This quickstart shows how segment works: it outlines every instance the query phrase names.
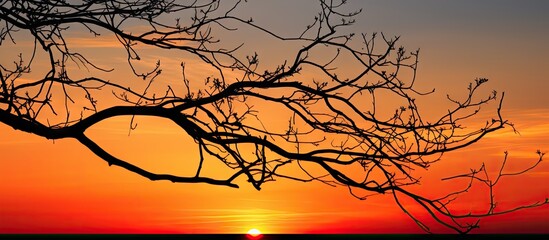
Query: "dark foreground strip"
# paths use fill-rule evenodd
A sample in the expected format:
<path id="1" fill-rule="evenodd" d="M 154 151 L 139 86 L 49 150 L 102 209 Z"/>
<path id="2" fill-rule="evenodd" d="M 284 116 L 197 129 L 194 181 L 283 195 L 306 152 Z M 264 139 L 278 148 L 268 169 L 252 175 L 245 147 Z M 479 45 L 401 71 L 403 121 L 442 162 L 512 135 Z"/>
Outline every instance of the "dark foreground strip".
<path id="1" fill-rule="evenodd" d="M 319 240 L 334 240 L 338 239 L 353 240 L 370 240 L 374 239 L 387 240 L 410 239 L 438 239 L 442 240 L 461 239 L 492 239 L 496 240 L 511 239 L 517 239 L 521 240 L 532 239 L 549 239 L 549 235 L 537 234 L 517 235 L 519 234 L 476 234 L 461 236 L 463 235 L 429 235 L 415 234 L 411 235 L 403 234 L 372 235 L 366 234 L 330 234 L 326 235 L 306 234 L 273 234 L 263 235 L 259 237 L 255 237 L 239 234 L 162 234 L 158 235 L 154 234 L 0 234 L 0 239 L 31 240 L 39 240 L 43 239 L 50 240 L 58 239 L 63 240 L 70 240 L 74 239 L 83 240 L 100 240 L 107 239 L 130 240 L 143 240 L 147 239 L 164 240 L 214 240 L 219 239 L 226 240 L 275 240 L 279 239 L 300 240 L 306 240 L 310 239 Z"/>

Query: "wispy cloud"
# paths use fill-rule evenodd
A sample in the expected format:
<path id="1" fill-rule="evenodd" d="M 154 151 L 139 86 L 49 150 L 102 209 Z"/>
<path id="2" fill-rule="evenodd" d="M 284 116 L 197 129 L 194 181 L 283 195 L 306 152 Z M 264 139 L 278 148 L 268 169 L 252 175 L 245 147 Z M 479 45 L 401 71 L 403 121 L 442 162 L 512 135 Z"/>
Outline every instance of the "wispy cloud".
<path id="1" fill-rule="evenodd" d="M 166 224 L 184 226 L 185 229 L 192 229 L 199 232 L 203 229 L 209 231 L 216 230 L 220 232 L 241 232 L 249 228 L 256 227 L 265 232 L 270 232 L 287 231 L 293 227 L 300 226 L 307 222 L 324 223 L 328 223 L 351 217 L 359 217 L 358 211 L 326 211 L 326 209 L 313 212 L 280 210 L 260 208 L 211 208 L 209 209 L 183 209 L 177 210 L 179 216 L 174 218 L 162 219 L 157 224 Z"/>

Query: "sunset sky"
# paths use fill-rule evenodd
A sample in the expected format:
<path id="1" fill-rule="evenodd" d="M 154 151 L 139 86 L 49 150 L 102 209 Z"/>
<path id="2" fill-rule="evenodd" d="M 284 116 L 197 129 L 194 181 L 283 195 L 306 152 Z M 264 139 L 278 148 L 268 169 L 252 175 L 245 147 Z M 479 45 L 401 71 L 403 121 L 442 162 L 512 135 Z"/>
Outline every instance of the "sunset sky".
<path id="1" fill-rule="evenodd" d="M 265 233 L 423 233 L 398 207 L 390 196 L 378 196 L 362 201 L 351 196 L 345 187 L 331 187 L 317 182 L 303 183 L 283 179 L 263 185 L 261 191 L 256 190 L 242 177 L 239 189 L 201 184 L 176 184 L 164 181 L 153 182 L 119 167 L 111 167 L 75 140 L 67 139 L 52 141 L 13 129 L 0 123 L 0 233 L 244 233 L 254 227 Z M 428 0 L 382 0 L 371 1 L 349 0 L 347 10 L 363 9 L 355 24 L 344 30 L 359 33 L 383 32 L 387 36 L 401 36 L 400 44 L 409 50 L 420 49 L 417 88 L 424 90 L 436 89 L 429 102 L 421 106 L 429 113 L 446 113 L 446 94 L 465 93 L 468 83 L 480 76 L 490 79 L 486 87 L 505 93 L 503 116 L 515 124 L 518 134 L 507 128 L 491 134 L 472 146 L 446 155 L 425 174 L 420 191 L 436 193 L 446 186 L 439 179 L 454 174 L 465 173 L 485 162 L 490 170 L 496 171 L 505 151 L 509 152 L 510 170 L 517 170 L 537 160 L 536 151 L 549 152 L 549 9 L 549 1 L 541 0 L 468 0 L 450 1 Z M 139 127 L 128 137 L 129 118 L 116 118 L 90 129 L 90 136 L 115 154 L 152 168 L 163 170 L 173 165 L 167 159 L 182 161 L 198 157 L 192 139 L 172 124 L 139 117 Z M 249 0 L 236 11 L 246 19 L 253 16 L 255 23 L 282 35 L 298 34 L 315 16 L 318 7 L 317 1 L 277 1 Z M 541 201 L 549 196 L 549 165 L 546 158 L 534 171 L 502 181 L 495 194 L 503 208 Z M 549 233 L 549 204 L 541 207 L 484 219 L 476 233 Z M 101 61 L 106 65 L 126 64 L 123 48 L 112 42 L 90 38 L 88 33 L 72 35 L 74 47 L 104 57 Z M 254 41 L 253 32 L 244 31 L 243 36 L 252 53 L 256 47 L 264 60 L 292 56 L 288 49 L 265 48 L 262 41 Z M 487 203 L 483 195 L 473 194 L 470 201 L 461 202 L 455 207 L 466 211 Z M 32 45 L 22 39 L 15 48 L 0 47 L 0 55 L 14 56 L 17 51 L 28 51 Z M 200 78 L 201 66 L 189 59 L 187 70 L 191 77 Z M 168 58 L 165 53 L 157 53 L 163 64 L 178 69 L 180 60 Z M 167 81 L 178 76 L 167 72 L 160 81 Z M 2 64 L 14 61 L 1 57 Z M 434 231 L 448 231 L 435 226 Z M 429 217 L 419 215 L 428 222 Z"/>

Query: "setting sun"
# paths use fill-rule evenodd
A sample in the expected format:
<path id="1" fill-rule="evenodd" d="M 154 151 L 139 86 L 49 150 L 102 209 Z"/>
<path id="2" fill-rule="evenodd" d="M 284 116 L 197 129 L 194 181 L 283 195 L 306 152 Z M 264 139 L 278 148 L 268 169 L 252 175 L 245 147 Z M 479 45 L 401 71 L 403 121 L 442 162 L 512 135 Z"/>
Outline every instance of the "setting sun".
<path id="1" fill-rule="evenodd" d="M 260 230 L 254 228 L 249 230 L 248 229 L 247 235 L 252 239 L 257 239 L 261 238 L 262 234 Z"/>

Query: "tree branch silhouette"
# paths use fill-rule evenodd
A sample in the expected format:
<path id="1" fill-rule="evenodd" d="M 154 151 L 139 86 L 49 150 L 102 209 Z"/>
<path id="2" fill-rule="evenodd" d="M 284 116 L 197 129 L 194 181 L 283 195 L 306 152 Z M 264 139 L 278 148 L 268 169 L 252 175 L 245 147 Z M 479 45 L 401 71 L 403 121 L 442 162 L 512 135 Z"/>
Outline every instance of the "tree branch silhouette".
<path id="1" fill-rule="evenodd" d="M 30 1 L 0 0 L 0 45 L 16 44 L 24 33 L 32 38 L 33 48 L 31 56 L 25 58 L 21 53 L 14 62 L 0 64 L 0 121 L 16 129 L 51 139 L 74 138 L 110 165 L 118 166 L 152 180 L 164 180 L 183 183 L 201 183 L 238 187 L 234 180 L 243 177 L 259 191 L 264 183 L 282 178 L 305 182 L 318 181 L 335 186 L 346 186 L 355 197 L 364 199 L 372 194 L 392 194 L 398 206 L 424 230 L 431 231 L 428 226 L 408 211 L 401 199 L 410 199 L 416 202 L 437 222 L 460 233 L 466 233 L 478 227 L 480 218 L 547 204 L 548 200 L 497 212 L 493 189 L 500 178 L 523 174 L 542 162 L 543 154 L 539 152 L 539 162 L 523 171 L 508 174 L 504 171 L 505 161 L 494 181 L 490 179 L 484 166 L 465 174 L 449 177 L 443 180 L 466 178 L 471 182 L 465 188 L 438 198 L 428 198 L 408 190 L 408 186 L 420 184 L 420 179 L 413 173 L 417 169 L 426 169 L 440 160 L 443 154 L 469 146 L 490 133 L 512 125 L 502 117 L 501 110 L 504 95 L 495 92 L 479 97 L 479 91 L 488 80 L 478 77 L 468 87 L 463 98 L 447 97 L 453 106 L 443 115 L 427 120 L 421 113 L 416 98 L 431 94 L 434 90 L 423 92 L 415 88 L 419 51 L 409 51 L 397 45 L 399 37 L 389 38 L 383 34 L 339 34 L 340 30 L 354 23 L 353 17 L 362 11 L 344 13 L 345 1 L 319 0 L 320 12 L 298 36 L 285 36 L 236 15 L 241 0 L 229 3 L 213 0 L 184 3 L 164 0 L 148 1 L 89 0 L 72 2 L 60 0 Z M 187 176 L 154 173 L 113 155 L 86 135 L 87 130 L 100 122 L 118 116 L 131 116 L 130 133 L 135 127 L 134 116 L 149 116 L 170 120 L 194 140 L 200 155 L 195 175 Z M 159 60 L 150 70 L 142 71 L 137 63 L 148 60 L 141 57 L 142 46 L 190 54 L 215 71 L 198 86 L 187 78 L 188 64 L 180 63 L 184 90 L 176 90 L 171 85 L 157 86 L 163 66 Z M 111 34 L 117 39 L 119 48 L 125 51 L 125 59 L 134 76 L 143 80 L 140 84 L 105 77 L 114 70 L 89 59 L 67 40 L 72 28 L 89 33 L 88 38 L 97 38 Z M 290 42 L 301 46 L 284 61 L 271 68 L 265 68 L 259 54 L 245 55 L 244 44 L 224 45 L 217 32 L 237 32 L 245 28 L 252 29 L 280 41 Z M 489 187 L 490 201 L 486 213 L 455 214 L 448 207 L 453 200 L 470 189 L 474 181 L 482 183 Z M 279 106 L 289 113 L 287 128 L 275 130 L 263 123 L 267 117 L 252 102 Z M 203 176 L 203 162 L 211 159 L 223 162 L 231 176 L 222 179 Z M 464 127 L 487 105 L 498 105 L 494 117 L 479 128 Z M 40 77 L 27 79 L 38 55 L 46 56 L 48 70 Z M 280 169 L 296 165 L 304 172 L 304 176 L 289 175 Z M 388 110 L 383 100 L 388 96 L 401 105 Z M 103 100 L 105 93 L 110 93 L 117 101 Z M 339 70 L 346 65 L 353 66 L 354 72 Z M 359 170 L 359 176 L 347 174 L 347 170 Z M 317 74 L 314 79 L 304 76 L 309 71 Z M 244 146 L 253 149 L 252 155 L 243 151 Z M 360 197 L 359 191 L 368 193 Z"/>

